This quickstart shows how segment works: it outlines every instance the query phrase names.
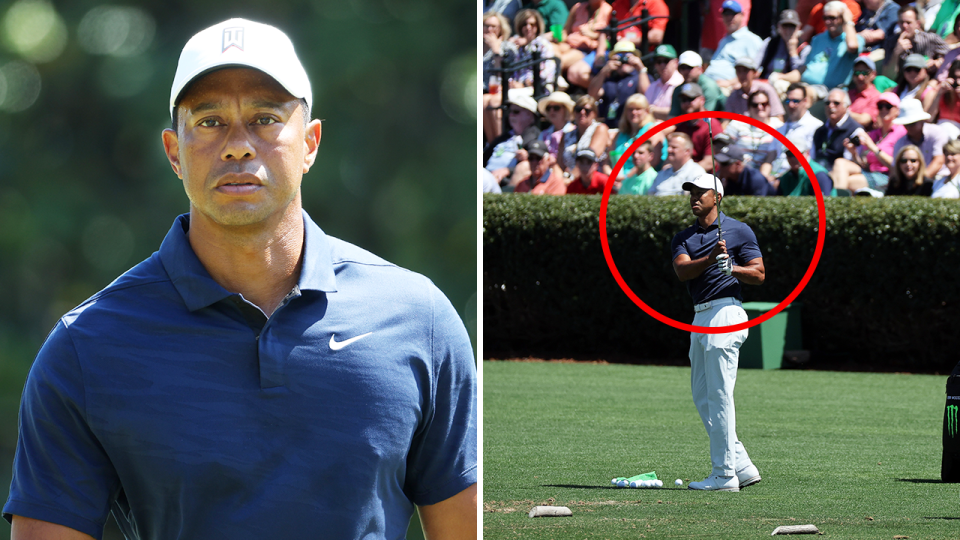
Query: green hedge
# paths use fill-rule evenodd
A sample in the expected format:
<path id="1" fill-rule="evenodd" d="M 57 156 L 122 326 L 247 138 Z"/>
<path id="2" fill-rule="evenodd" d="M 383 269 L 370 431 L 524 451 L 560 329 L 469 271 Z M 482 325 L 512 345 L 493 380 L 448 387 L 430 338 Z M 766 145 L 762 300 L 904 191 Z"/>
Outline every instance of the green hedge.
<path id="1" fill-rule="evenodd" d="M 796 301 L 802 302 L 803 341 L 819 368 L 854 363 L 868 369 L 902 368 L 929 371 L 949 371 L 959 359 L 960 329 L 960 201 L 893 197 L 828 199 L 826 242 L 816 272 Z M 484 357 L 526 356 L 596 358 L 630 361 L 667 361 L 686 358 L 690 335 L 660 323 L 634 305 L 619 288 L 606 266 L 599 237 L 600 196 L 485 195 L 483 201 Z M 671 269 L 670 239 L 694 221 L 687 197 L 614 196 L 609 202 L 607 222 L 610 249 L 619 271 L 633 291 L 649 306 L 674 320 L 690 323 L 693 316 L 690 297 Z M 733 196 L 723 202 L 723 212 L 753 227 L 764 256 L 767 281 L 760 287 L 744 285 L 744 301 L 780 302 L 797 286 L 812 258 L 817 238 L 817 206 L 814 198 L 758 198 Z"/>

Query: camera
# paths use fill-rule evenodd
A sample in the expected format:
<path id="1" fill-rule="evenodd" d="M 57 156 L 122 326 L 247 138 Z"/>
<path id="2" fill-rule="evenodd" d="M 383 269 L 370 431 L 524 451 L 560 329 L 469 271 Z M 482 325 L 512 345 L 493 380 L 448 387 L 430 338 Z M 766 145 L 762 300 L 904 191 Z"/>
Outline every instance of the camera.
<path id="1" fill-rule="evenodd" d="M 861 142 L 859 136 L 855 136 L 850 139 L 851 144 L 853 144 L 855 146 L 860 146 Z"/>
<path id="2" fill-rule="evenodd" d="M 622 63 L 626 63 L 630 60 L 631 53 L 627 52 L 621 52 L 613 55 L 613 58 L 621 62 Z"/>

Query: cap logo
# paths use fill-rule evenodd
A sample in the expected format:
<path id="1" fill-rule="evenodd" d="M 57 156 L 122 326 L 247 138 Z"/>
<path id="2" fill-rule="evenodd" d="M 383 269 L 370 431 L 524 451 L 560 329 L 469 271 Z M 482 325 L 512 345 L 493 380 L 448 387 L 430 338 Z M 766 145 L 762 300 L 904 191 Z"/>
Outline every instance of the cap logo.
<path id="1" fill-rule="evenodd" d="M 243 37 L 244 37 L 244 27 L 232 27 L 230 28 L 224 28 L 222 39 L 222 53 L 227 51 L 231 47 L 235 47 L 242 52 L 244 49 Z"/>

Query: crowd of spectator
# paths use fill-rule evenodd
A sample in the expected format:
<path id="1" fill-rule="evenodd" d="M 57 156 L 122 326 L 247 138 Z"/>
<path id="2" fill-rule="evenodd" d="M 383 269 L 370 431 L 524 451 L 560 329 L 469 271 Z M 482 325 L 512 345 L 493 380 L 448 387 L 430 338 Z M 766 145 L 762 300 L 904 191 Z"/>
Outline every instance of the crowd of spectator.
<path id="1" fill-rule="evenodd" d="M 664 31 L 673 14 L 664 0 L 585 0 L 571 5 L 561 0 L 484 0 L 482 22 L 483 191 L 552 194 L 602 193 L 609 182 L 613 193 L 637 195 L 682 195 L 684 182 L 713 171 L 728 194 L 762 196 L 857 195 L 915 195 L 960 199 L 960 2 L 953 0 L 916 5 L 902 0 L 792 0 L 764 36 L 747 27 L 751 6 L 749 0 L 702 0 L 700 50 L 678 50 Z M 745 116 L 744 121 L 697 118 L 660 129 L 626 156 L 631 146 L 657 125 L 685 113 L 724 111 Z M 781 133 L 798 151 L 792 152 L 767 129 Z M 617 23 L 644 13 L 655 18 Z M 811 180 L 800 156 L 810 163 Z"/>

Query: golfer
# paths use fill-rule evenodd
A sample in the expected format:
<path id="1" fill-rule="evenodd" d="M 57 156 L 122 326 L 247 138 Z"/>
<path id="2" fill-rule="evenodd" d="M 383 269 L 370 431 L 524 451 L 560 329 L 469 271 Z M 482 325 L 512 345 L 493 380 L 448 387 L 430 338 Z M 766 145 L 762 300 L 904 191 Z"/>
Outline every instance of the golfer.
<path id="1" fill-rule="evenodd" d="M 301 207 L 301 180 L 317 156 L 322 124 L 310 118 L 311 84 L 287 36 L 274 27 L 234 18 L 197 33 L 182 50 L 169 102 L 173 128 L 162 131 L 162 142 L 171 167 L 183 184 L 191 211 L 176 218 L 158 251 L 60 319 L 41 349 L 28 377 L 21 401 L 19 439 L 4 517 L 12 522 L 12 539 L 99 539 L 111 510 L 127 539 L 212 539 L 403 538 L 416 508 L 428 538 L 476 538 L 476 376 L 471 344 L 460 318 L 443 294 L 427 279 L 324 233 Z"/>
<path id="2" fill-rule="evenodd" d="M 765 273 L 762 257 L 754 232 L 746 225 L 719 212 L 719 205 L 723 196 L 723 186 L 707 173 L 681 187 L 689 192 L 692 211 L 697 218 L 694 224 L 674 237 L 672 244 L 673 267 L 680 280 L 686 283 L 693 300 L 695 315 L 693 324 L 697 326 L 716 327 L 739 324 L 748 321 L 741 304 L 742 300 L 740 282 L 755 285 L 762 284 Z M 735 491 L 760 481 L 760 475 L 737 436 L 734 403 L 734 389 L 737 373 L 739 348 L 747 336 L 747 329 L 735 332 L 716 334 L 692 333 L 689 354 L 691 362 L 691 385 L 694 402 L 709 436 L 712 472 L 705 480 L 688 484 L 690 489 L 702 490 Z"/>

